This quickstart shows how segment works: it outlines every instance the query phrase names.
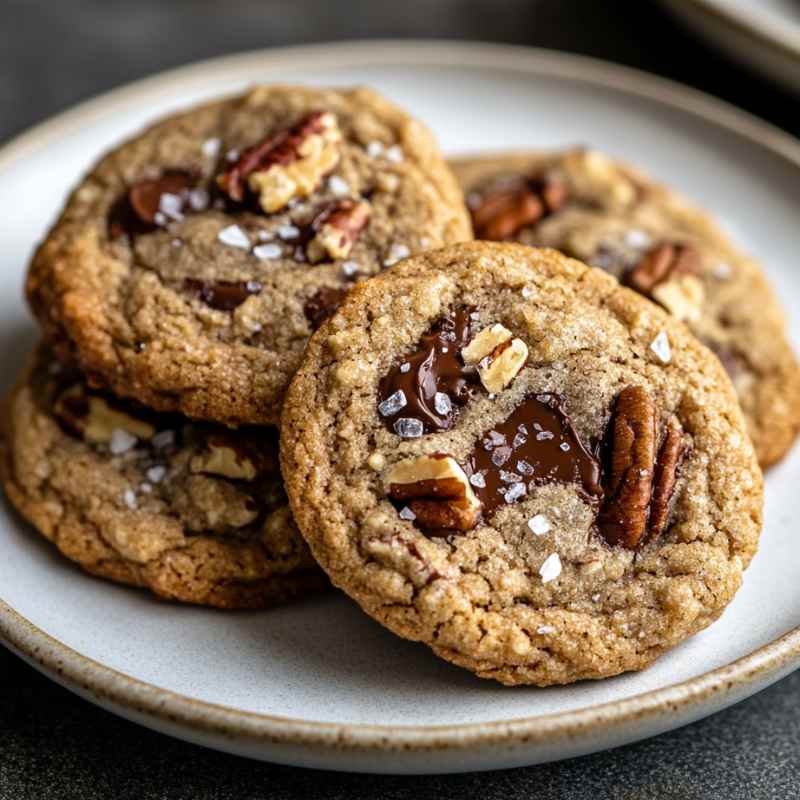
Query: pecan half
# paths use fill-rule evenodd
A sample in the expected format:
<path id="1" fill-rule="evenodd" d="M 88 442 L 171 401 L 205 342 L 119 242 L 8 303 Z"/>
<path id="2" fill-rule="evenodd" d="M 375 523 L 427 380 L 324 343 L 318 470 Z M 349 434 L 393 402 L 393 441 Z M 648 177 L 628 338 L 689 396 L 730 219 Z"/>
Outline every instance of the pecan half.
<path id="1" fill-rule="evenodd" d="M 310 262 L 314 263 L 328 259 L 342 259 L 347 257 L 370 219 L 371 207 L 367 202 L 347 198 L 333 203 L 317 215 L 311 223 L 311 229 L 314 235 L 307 247 L 307 255 Z"/>
<path id="2" fill-rule="evenodd" d="M 515 236 L 522 228 L 536 224 L 545 217 L 560 210 L 568 200 L 568 189 L 564 183 L 550 177 L 543 177 L 520 181 L 512 186 L 496 190 L 485 195 L 477 207 L 472 209 L 472 220 L 476 238 L 497 241 L 509 239 Z"/>
<path id="3" fill-rule="evenodd" d="M 654 288 L 674 276 L 682 274 L 688 275 L 700 273 L 700 264 L 699 255 L 695 249 L 688 245 L 673 243 L 661 243 L 650 250 L 628 271 L 623 280 L 624 284 L 647 296 L 651 296 Z"/>
<path id="4" fill-rule="evenodd" d="M 481 505 L 473 492 L 466 475 L 454 458 L 446 454 L 437 453 L 403 461 L 395 465 L 388 473 L 389 495 L 393 501 L 405 503 L 417 525 L 426 530 L 470 530 L 476 525 L 480 516 Z"/>
<path id="5" fill-rule="evenodd" d="M 620 544 L 631 549 L 637 547 L 647 528 L 648 511 L 653 481 L 653 469 L 656 453 L 656 410 L 654 401 L 645 389 L 639 386 L 631 386 L 624 389 L 617 399 L 609 437 L 610 455 L 608 467 L 607 497 L 598 519 L 598 525 L 605 539 L 612 545 Z"/>
<path id="6" fill-rule="evenodd" d="M 338 144 L 341 138 L 335 115 L 330 112 L 317 111 L 307 115 L 293 126 L 244 151 L 230 169 L 216 179 L 220 189 L 234 201 L 243 202 L 248 189 L 258 195 L 259 203 L 266 214 L 281 210 L 293 197 L 307 196 L 313 192 L 323 177 L 334 168 L 339 158 Z"/>
<path id="7" fill-rule="evenodd" d="M 606 499 L 598 517 L 598 528 L 609 544 L 635 549 L 649 539 L 663 533 L 669 514 L 670 502 L 674 493 L 679 469 L 685 450 L 682 427 L 675 417 L 671 417 L 665 428 L 662 443 L 658 448 L 656 405 L 650 395 L 642 386 L 628 386 L 620 393 L 617 399 L 607 442 L 610 451 L 607 466 L 607 490 Z"/>
<path id="8" fill-rule="evenodd" d="M 671 417 L 667 423 L 656 461 L 653 488 L 648 525 L 648 539 L 654 538 L 661 534 L 666 526 L 670 508 L 670 504 L 677 482 L 679 470 L 686 451 L 686 446 L 683 436 L 683 431 L 676 417 Z"/>

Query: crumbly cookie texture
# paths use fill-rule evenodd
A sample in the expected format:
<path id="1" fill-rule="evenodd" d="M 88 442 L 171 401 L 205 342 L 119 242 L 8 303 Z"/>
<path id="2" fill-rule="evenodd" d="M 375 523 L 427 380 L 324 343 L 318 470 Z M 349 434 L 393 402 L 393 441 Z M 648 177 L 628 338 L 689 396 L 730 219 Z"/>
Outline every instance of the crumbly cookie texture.
<path id="1" fill-rule="evenodd" d="M 27 281 L 27 297 L 46 332 L 97 385 L 160 410 L 231 425 L 276 423 L 282 397 L 311 332 L 352 284 L 411 253 L 470 238 L 470 224 L 460 190 L 426 127 L 368 89 L 337 90 L 287 86 L 262 86 L 236 97 L 197 107 L 163 120 L 105 156 L 74 191 L 61 216 L 34 257 Z"/>
<path id="2" fill-rule="evenodd" d="M 373 617 L 401 636 L 427 643 L 441 657 L 505 684 L 560 684 L 641 669 L 665 651 L 713 622 L 732 598 L 757 547 L 762 511 L 762 479 L 733 388 L 718 360 L 677 321 L 606 274 L 546 249 L 475 241 L 420 255 L 357 287 L 311 341 L 284 407 L 281 440 L 282 471 L 295 518 L 321 567 Z M 521 370 L 514 360 L 501 370 L 503 388 L 487 389 L 477 369 L 499 361 L 518 339 L 528 350 Z"/>
<path id="3" fill-rule="evenodd" d="M 594 150 L 574 150 L 554 153 L 516 153 L 460 160 L 450 163 L 466 192 L 478 238 L 517 241 L 530 245 L 552 247 L 610 273 L 659 304 L 687 324 L 695 335 L 718 355 L 734 383 L 761 465 L 769 466 L 786 454 L 800 428 L 800 367 L 788 341 L 782 309 L 758 264 L 735 248 L 709 217 L 668 189 Z"/>
<path id="4" fill-rule="evenodd" d="M 189 422 L 176 415 L 163 415 L 88 389 L 80 376 L 55 362 L 46 348 L 42 347 L 6 403 L 0 472 L 7 495 L 19 511 L 67 557 L 89 572 L 112 581 L 146 587 L 163 598 L 221 608 L 261 608 L 309 595 L 329 586 L 323 572 L 317 567 L 292 520 L 279 475 L 274 431 L 262 429 L 231 431 L 220 426 Z"/>

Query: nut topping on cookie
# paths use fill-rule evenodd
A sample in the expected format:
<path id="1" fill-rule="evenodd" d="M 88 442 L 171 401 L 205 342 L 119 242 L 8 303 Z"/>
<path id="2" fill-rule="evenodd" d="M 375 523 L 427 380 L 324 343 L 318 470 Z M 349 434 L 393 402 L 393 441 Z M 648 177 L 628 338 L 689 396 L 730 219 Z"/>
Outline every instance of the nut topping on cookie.
<path id="1" fill-rule="evenodd" d="M 505 421 L 486 432 L 469 457 L 467 471 L 470 481 L 483 505 L 484 515 L 489 516 L 495 509 L 524 499 L 532 485 L 553 482 L 578 484 L 592 503 L 602 496 L 599 463 L 580 440 L 565 412 L 560 397 L 546 393 L 528 396 Z"/>
<path id="2" fill-rule="evenodd" d="M 242 304 L 249 296 L 260 293 L 263 284 L 254 280 L 238 282 L 231 282 L 223 281 L 209 282 L 193 279 L 185 279 L 185 288 L 194 293 L 207 305 L 217 310 L 224 311 L 232 311 Z"/>
<path id="3" fill-rule="evenodd" d="M 190 472 L 216 475 L 235 480 L 253 481 L 258 474 L 258 468 L 253 459 L 237 443 L 233 437 L 217 434 L 209 437 L 203 450 L 191 458 L 190 465 Z"/>
<path id="4" fill-rule="evenodd" d="M 74 385 L 60 394 L 54 404 L 53 410 L 56 416 L 67 429 L 89 442 L 96 443 L 109 443 L 115 438 L 120 439 L 120 433 L 139 439 L 148 439 L 154 435 L 157 430 L 150 423 L 134 417 L 118 408 L 114 408 L 106 399 L 98 395 L 88 393 L 83 385 Z"/>
<path id="5" fill-rule="evenodd" d="M 317 215 L 310 226 L 314 235 L 307 247 L 307 255 L 310 262 L 315 263 L 326 260 L 346 259 L 368 222 L 371 214 L 371 206 L 365 201 L 357 201 L 347 198 L 334 203 Z"/>
<path id="6" fill-rule="evenodd" d="M 632 267 L 624 277 L 623 283 L 641 293 L 650 297 L 655 287 L 679 275 L 697 275 L 700 271 L 700 258 L 696 250 L 690 246 L 676 243 L 661 243 L 650 250 Z"/>
<path id="7" fill-rule="evenodd" d="M 470 530 L 476 525 L 480 515 L 481 505 L 474 493 L 465 473 L 453 457 L 446 454 L 437 453 L 432 455 L 409 459 L 399 462 L 390 469 L 386 477 L 389 488 L 389 496 L 395 501 L 405 503 L 404 509 L 408 509 L 414 516 L 405 513 L 404 518 L 414 520 L 419 527 L 428 530 Z"/>
<path id="8" fill-rule="evenodd" d="M 476 238 L 497 241 L 509 239 L 516 235 L 522 228 L 534 225 L 547 216 L 560 210 L 568 200 L 568 190 L 565 184 L 558 180 L 546 176 L 541 178 L 521 179 L 513 184 L 490 192 L 484 196 L 472 210 L 472 218 Z"/>
<path id="9" fill-rule="evenodd" d="M 335 168 L 339 160 L 341 136 L 335 115 L 329 112 L 318 111 L 309 114 L 293 126 L 242 152 L 234 165 L 217 179 L 219 187 L 234 201 L 243 202 L 247 188 L 257 195 L 262 210 L 269 214 L 284 208 L 293 198 L 310 196 L 323 178 Z"/>
<path id="10" fill-rule="evenodd" d="M 500 391 L 510 384 L 525 364 L 528 354 L 528 348 L 522 340 L 513 337 L 511 332 L 500 324 L 495 324 L 477 334 L 461 352 L 465 365 L 476 365 L 480 380 L 488 392 L 495 393 Z"/>
<path id="11" fill-rule="evenodd" d="M 418 349 L 402 358 L 380 382 L 378 404 L 378 410 L 390 398 L 402 391 L 405 404 L 390 413 L 379 414 L 387 428 L 404 436 L 406 430 L 418 437 L 424 433 L 451 429 L 457 414 L 457 407 L 466 403 L 479 381 L 476 366 L 464 364 L 460 354 L 470 339 L 472 309 L 460 309 L 442 319 L 423 336 Z M 395 423 L 403 423 L 400 431 Z"/>
<path id="12" fill-rule="evenodd" d="M 681 427 L 676 418 L 671 418 L 667 424 L 661 448 L 657 448 L 657 413 L 654 400 L 642 386 L 628 386 L 617 397 L 607 442 L 608 449 L 607 498 L 598 518 L 598 526 L 603 536 L 609 544 L 635 549 L 648 538 L 660 534 L 666 525 L 670 501 L 675 488 L 677 474 L 685 448 Z"/>

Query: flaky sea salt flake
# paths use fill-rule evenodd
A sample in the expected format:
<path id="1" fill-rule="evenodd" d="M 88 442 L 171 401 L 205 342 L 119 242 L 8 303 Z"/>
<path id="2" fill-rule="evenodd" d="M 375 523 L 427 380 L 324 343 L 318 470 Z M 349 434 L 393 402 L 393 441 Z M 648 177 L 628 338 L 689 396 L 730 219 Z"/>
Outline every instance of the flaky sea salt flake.
<path id="1" fill-rule="evenodd" d="M 393 428 L 398 435 L 403 438 L 418 438 L 422 436 L 424 431 L 423 423 L 419 420 L 412 418 L 399 418 L 394 423 Z"/>
<path id="2" fill-rule="evenodd" d="M 119 455 L 129 451 L 136 445 L 137 438 L 126 431 L 122 429 L 113 429 L 109 445 L 110 452 L 115 455 Z"/>
<path id="3" fill-rule="evenodd" d="M 556 553 L 552 553 L 543 563 L 539 570 L 540 575 L 543 583 L 547 583 L 557 578 L 561 573 L 562 567 L 559 555 Z"/>
<path id="4" fill-rule="evenodd" d="M 528 520 L 527 524 L 529 528 L 535 535 L 540 536 L 547 534 L 551 528 L 549 520 L 542 514 L 537 514 Z"/>
<path id="5" fill-rule="evenodd" d="M 662 363 L 667 364 L 671 362 L 672 356 L 670 343 L 667 335 L 665 331 L 661 331 L 655 338 L 650 345 L 650 349 Z"/>
<path id="6" fill-rule="evenodd" d="M 251 244 L 248 235 L 237 225 L 231 225 L 220 230 L 217 236 L 218 240 L 226 245 L 242 249 L 249 249 Z"/>
<path id="7" fill-rule="evenodd" d="M 407 402 L 405 394 L 400 388 L 384 400 L 378 406 L 378 411 L 383 416 L 392 416 L 406 406 Z"/>

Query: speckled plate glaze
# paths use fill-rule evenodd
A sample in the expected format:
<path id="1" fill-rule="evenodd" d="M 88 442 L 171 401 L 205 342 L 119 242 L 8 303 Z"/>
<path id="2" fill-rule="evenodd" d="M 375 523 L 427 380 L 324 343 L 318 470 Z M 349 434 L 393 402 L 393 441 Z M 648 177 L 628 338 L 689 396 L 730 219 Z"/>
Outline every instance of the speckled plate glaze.
<path id="1" fill-rule="evenodd" d="M 5 507 L 0 508 L 0 635 L 9 647 L 54 679 L 93 702 L 147 726 L 204 745 L 260 759 L 313 767 L 384 772 L 444 772 L 501 768 L 569 757 L 651 736 L 703 717 L 760 690 L 800 665 L 800 556 L 794 524 L 800 447 L 767 480 L 767 522 L 760 550 L 734 603 L 719 622 L 641 673 L 567 687 L 510 689 L 482 681 L 433 657 L 425 647 L 399 640 L 360 613 L 346 598 L 334 595 L 266 613 L 229 614 L 165 604 L 144 593 L 92 580 L 63 560 Z M 795 267 L 800 240 L 795 214 L 800 206 L 800 143 L 738 111 L 689 90 L 612 65 L 517 47 L 429 42 L 350 43 L 247 54 L 166 73 L 91 101 L 25 134 L 0 151 L 0 206 L 3 210 L 2 291 L 0 295 L 0 377 L 8 385 L 36 334 L 19 298 L 26 258 L 72 185 L 96 154 L 160 113 L 258 81 L 285 80 L 333 84 L 369 83 L 429 122 L 448 152 L 590 143 L 641 165 L 716 211 L 730 231 L 762 258 L 789 307 L 800 308 L 800 274 Z M 793 322 L 794 341 L 800 340 L 800 319 Z"/>
<path id="2" fill-rule="evenodd" d="M 718 47 L 739 61 L 800 93 L 800 4 L 795 0 L 663 0 L 666 6 Z"/>

